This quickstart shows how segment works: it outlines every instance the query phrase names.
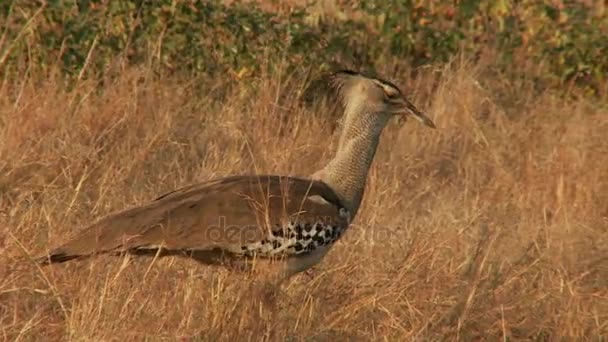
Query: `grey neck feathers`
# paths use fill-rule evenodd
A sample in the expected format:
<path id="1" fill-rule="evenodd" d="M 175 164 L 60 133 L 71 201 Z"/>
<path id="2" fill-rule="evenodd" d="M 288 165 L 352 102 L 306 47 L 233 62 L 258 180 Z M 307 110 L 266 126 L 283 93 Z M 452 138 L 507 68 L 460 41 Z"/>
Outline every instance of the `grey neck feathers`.
<path id="1" fill-rule="evenodd" d="M 350 113 L 346 110 L 344 125 L 336 155 L 320 173 L 320 178 L 341 196 L 350 212 L 351 220 L 355 217 L 361 203 L 368 173 L 375 154 L 381 132 L 390 116 L 382 114 L 368 114 Z"/>

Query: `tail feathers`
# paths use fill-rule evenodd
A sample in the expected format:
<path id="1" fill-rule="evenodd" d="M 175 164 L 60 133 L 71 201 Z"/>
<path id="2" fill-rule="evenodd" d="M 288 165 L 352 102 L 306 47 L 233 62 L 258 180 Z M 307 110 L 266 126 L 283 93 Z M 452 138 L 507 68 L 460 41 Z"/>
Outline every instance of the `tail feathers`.
<path id="1" fill-rule="evenodd" d="M 123 246 L 116 246 L 115 248 L 103 249 L 92 248 L 88 250 L 79 247 L 76 240 L 61 247 L 59 247 L 35 258 L 35 262 L 43 266 L 57 263 L 61 263 L 76 259 L 82 259 L 91 257 L 95 255 L 104 254 L 122 254 L 129 250 Z"/>
<path id="2" fill-rule="evenodd" d="M 53 253 L 38 257 L 35 259 L 36 263 L 37 263 L 43 266 L 49 265 L 53 263 L 61 263 L 75 259 L 89 256 L 87 255 L 80 255 L 70 254 L 58 252 Z"/>
<path id="3" fill-rule="evenodd" d="M 53 249 L 36 259 L 39 264 L 46 265 L 53 263 L 60 263 L 75 259 L 88 257 L 99 254 L 118 254 L 138 248 L 164 245 L 165 237 L 162 224 L 165 217 L 165 210 L 156 210 L 156 207 L 145 206 L 111 214 L 86 228 L 65 243 Z"/>
<path id="4" fill-rule="evenodd" d="M 76 259 L 83 259 L 102 254 L 117 255 L 123 255 L 127 253 L 135 255 L 143 255 L 154 256 L 158 255 L 162 256 L 169 255 L 180 255 L 188 252 L 185 250 L 170 250 L 166 249 L 162 246 L 139 246 L 141 247 L 125 248 L 118 248 L 111 250 L 101 251 L 97 251 L 90 253 L 72 253 L 57 249 L 49 252 L 49 253 L 34 258 L 35 262 L 42 266 L 46 266 L 52 264 L 62 263 Z"/>
<path id="5" fill-rule="evenodd" d="M 61 263 L 75 259 L 86 258 L 98 254 L 109 253 L 119 251 L 125 249 L 125 239 L 120 233 L 113 230 L 98 226 L 93 226 L 83 231 L 75 237 L 62 245 L 55 248 L 35 259 L 36 262 L 42 265 L 47 265 L 55 263 Z"/>
<path id="6" fill-rule="evenodd" d="M 61 263 L 75 259 L 82 259 L 101 254 L 122 254 L 131 250 L 140 248 L 157 249 L 164 245 L 161 243 L 155 243 L 157 239 L 153 239 L 150 241 L 144 238 L 142 242 L 141 236 L 130 232 L 125 233 L 120 230 L 106 229 L 100 229 L 101 227 L 93 227 L 80 233 L 78 236 L 40 256 L 34 259 L 39 265 L 47 265 L 55 263 Z"/>
<path id="7" fill-rule="evenodd" d="M 91 240 L 91 236 L 84 234 L 79 238 L 72 240 L 61 246 L 51 250 L 43 255 L 42 255 L 34 259 L 39 265 L 46 265 L 66 262 L 75 259 L 82 259 L 101 254 L 120 254 L 131 248 L 117 241 L 108 245 L 101 244 L 94 240 Z"/>

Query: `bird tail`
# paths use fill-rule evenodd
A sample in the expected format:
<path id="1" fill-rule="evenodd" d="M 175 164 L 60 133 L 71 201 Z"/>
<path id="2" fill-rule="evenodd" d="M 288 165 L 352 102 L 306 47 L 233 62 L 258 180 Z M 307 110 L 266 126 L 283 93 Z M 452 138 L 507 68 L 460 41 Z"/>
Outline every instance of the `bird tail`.
<path id="1" fill-rule="evenodd" d="M 76 236 L 70 239 L 65 243 L 57 247 L 52 249 L 46 253 L 35 258 L 34 260 L 41 265 L 47 265 L 55 263 L 61 263 L 75 259 L 88 257 L 94 254 L 103 253 L 103 249 L 97 249 L 93 246 L 99 245 L 95 243 L 99 234 L 96 234 L 97 230 L 93 227 L 86 229 Z"/>
<path id="2" fill-rule="evenodd" d="M 43 266 L 45 266 L 54 263 L 61 263 L 75 259 L 85 257 L 84 255 L 69 254 L 61 252 L 52 251 L 46 254 L 42 255 L 35 258 L 35 262 Z"/>
<path id="3" fill-rule="evenodd" d="M 130 245 L 128 237 L 130 232 L 125 232 L 119 227 L 108 224 L 107 220 L 103 220 L 86 228 L 63 244 L 34 259 L 38 263 L 42 265 L 46 265 L 54 263 L 61 263 L 75 259 L 86 258 L 98 254 L 117 252 L 124 250 L 126 246 Z"/>

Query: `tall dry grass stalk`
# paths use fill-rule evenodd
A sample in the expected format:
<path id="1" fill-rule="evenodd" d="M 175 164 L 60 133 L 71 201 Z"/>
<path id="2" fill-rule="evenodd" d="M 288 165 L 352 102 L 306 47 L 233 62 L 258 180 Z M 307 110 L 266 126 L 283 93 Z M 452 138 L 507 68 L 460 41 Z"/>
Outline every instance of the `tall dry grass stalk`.
<path id="1" fill-rule="evenodd" d="M 283 291 L 275 321 L 261 320 L 240 277 L 181 258 L 137 259 L 102 257 L 40 269 L 27 259 L 99 217 L 115 210 L 142 203 L 179 186 L 232 174 L 257 173 L 308 175 L 325 164 L 333 150 L 337 133 L 331 129 L 333 118 L 324 116 L 323 108 L 306 109 L 295 99 L 303 84 L 296 78 L 272 74 L 249 80 L 226 94 L 221 80 L 210 79 L 195 87 L 188 79 L 159 79 L 142 70 L 130 70 L 99 89 L 93 81 L 83 81 L 73 90 L 66 90 L 60 80 L 4 82 L 0 96 L 0 332 L 5 340 L 91 340 L 228 339 L 236 337 L 311 340 L 452 340 L 593 339 L 608 335 L 608 130 L 607 103 L 565 99 L 550 92 L 534 94 L 524 86 L 486 75 L 485 69 L 462 62 L 439 69 L 426 69 L 411 81 L 385 70 L 385 74 L 411 90 L 413 102 L 426 109 L 439 128 L 431 131 L 416 123 L 392 124 L 382 138 L 360 214 L 351 230 L 310 276 L 298 276 Z"/>

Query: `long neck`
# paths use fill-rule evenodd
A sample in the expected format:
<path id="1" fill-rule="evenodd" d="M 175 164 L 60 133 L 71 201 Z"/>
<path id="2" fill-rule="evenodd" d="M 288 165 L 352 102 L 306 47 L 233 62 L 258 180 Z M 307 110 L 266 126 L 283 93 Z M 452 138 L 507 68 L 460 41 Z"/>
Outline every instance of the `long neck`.
<path id="1" fill-rule="evenodd" d="M 351 212 L 351 219 L 354 219 L 362 200 L 368 172 L 372 163 L 377 147 L 380 135 L 387 119 L 384 115 L 371 114 L 365 115 L 346 110 L 345 115 L 345 120 L 336 155 L 321 172 L 321 179 L 340 195 Z"/>

